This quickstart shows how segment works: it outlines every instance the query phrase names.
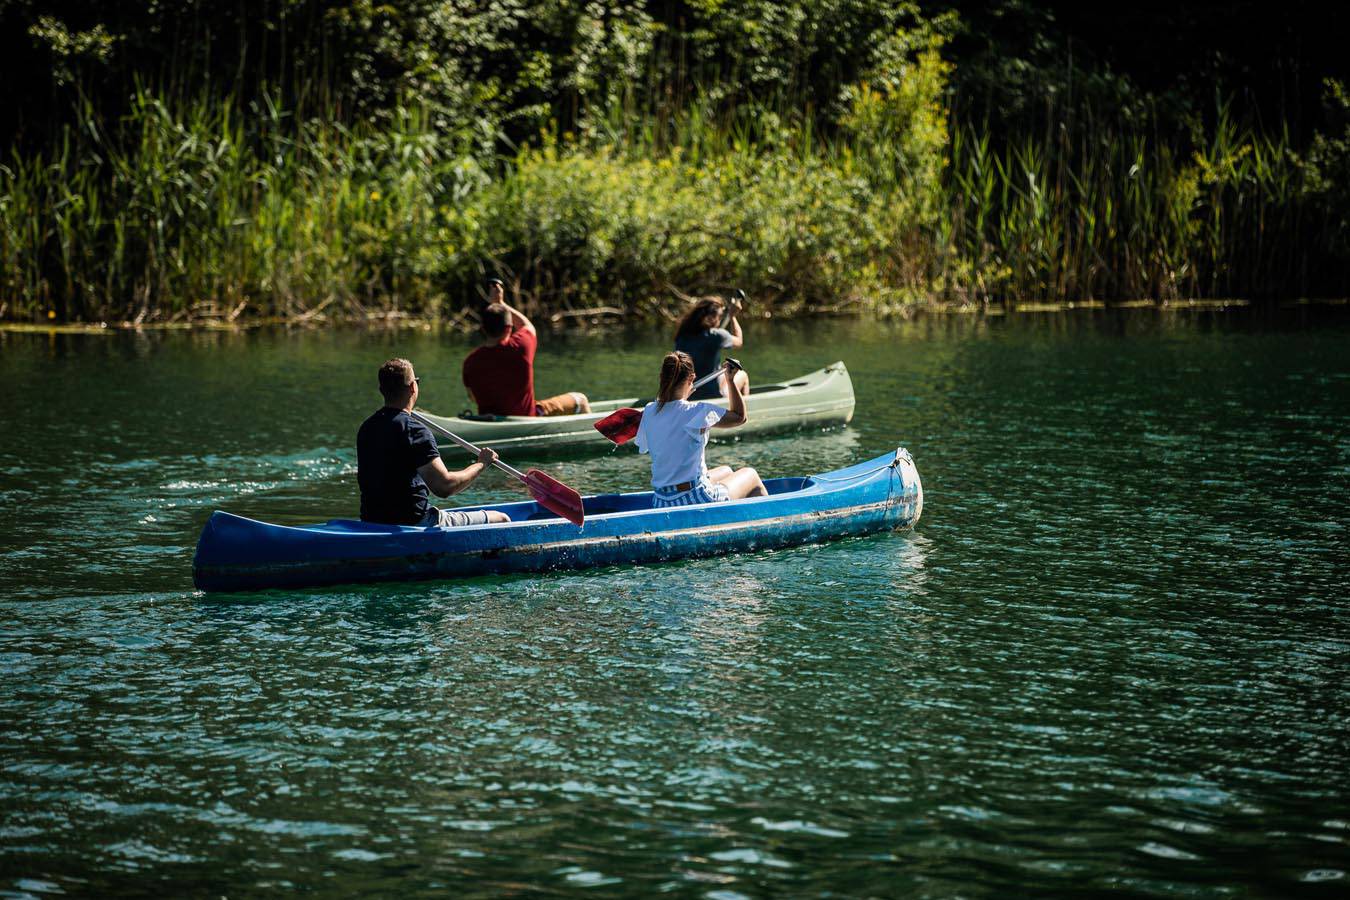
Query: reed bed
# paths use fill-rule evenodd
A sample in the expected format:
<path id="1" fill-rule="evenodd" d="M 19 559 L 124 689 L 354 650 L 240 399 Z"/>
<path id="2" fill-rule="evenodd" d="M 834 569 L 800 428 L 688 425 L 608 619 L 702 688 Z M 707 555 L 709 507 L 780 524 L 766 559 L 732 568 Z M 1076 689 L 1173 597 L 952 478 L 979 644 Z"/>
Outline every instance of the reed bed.
<path id="1" fill-rule="evenodd" d="M 954 130 L 946 189 L 951 216 L 937 236 L 947 264 L 941 276 L 944 295 L 1002 300 L 1155 299 L 1222 297 L 1273 298 L 1346 290 L 1347 261 L 1335 247 L 1338 215 L 1332 198 L 1318 187 L 1317 173 L 1298 157 L 1286 131 L 1271 136 L 1236 121 L 1228 104 L 1221 104 L 1208 131 L 1166 141 L 1153 130 L 1129 130 L 1116 124 L 1091 122 L 1073 135 L 1066 128 L 1050 139 L 1019 141 L 995 150 L 987 133 L 971 126 Z"/>
<path id="2" fill-rule="evenodd" d="M 175 105 L 142 89 L 124 120 L 106 124 L 88 107 L 50 153 L 10 157 L 0 169 L 0 293 L 10 318 L 91 321 L 128 318 L 138 322 L 259 315 L 299 317 L 333 306 L 354 313 L 399 309 L 406 297 L 418 312 L 435 312 L 437 261 L 428 237 L 436 228 L 435 198 L 479 177 L 478 167 L 451 142 L 433 133 L 415 110 L 402 110 L 380 129 L 348 128 L 318 118 L 296 123 L 266 97 L 242 110 L 234 104 L 205 99 Z"/>
<path id="3" fill-rule="evenodd" d="M 624 99 L 590 116 L 580 134 L 546 132 L 508 157 L 484 159 L 464 137 L 439 133 L 416 105 L 399 106 L 378 124 L 347 126 L 329 115 L 295 116 L 266 95 L 251 103 L 205 96 L 175 102 L 140 86 L 128 115 L 109 123 L 86 105 L 56 145 L 39 154 L 8 153 L 0 167 L 0 318 L 31 321 L 170 321 L 389 315 L 446 316 L 472 296 L 486 271 L 505 275 L 532 311 L 558 313 L 606 304 L 636 315 L 668 314 L 682 294 L 740 285 L 756 297 L 760 311 L 887 309 L 915 303 L 1302 295 L 1345 292 L 1347 267 L 1335 195 L 1284 132 L 1262 133 L 1220 104 L 1211 124 L 1179 136 L 1079 111 L 1058 117 L 1076 124 L 999 143 L 979 125 L 954 121 L 944 106 L 945 64 L 930 52 L 889 81 L 851 86 L 834 122 L 788 99 L 721 109 L 693 90 L 676 102 Z"/>

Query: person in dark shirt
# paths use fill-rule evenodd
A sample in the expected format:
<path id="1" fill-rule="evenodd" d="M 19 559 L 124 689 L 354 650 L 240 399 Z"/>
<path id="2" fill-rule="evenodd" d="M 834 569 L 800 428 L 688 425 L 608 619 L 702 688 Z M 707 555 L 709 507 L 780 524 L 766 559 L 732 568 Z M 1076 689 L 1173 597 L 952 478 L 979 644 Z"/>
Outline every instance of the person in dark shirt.
<path id="1" fill-rule="evenodd" d="M 481 415 L 523 416 L 571 415 L 590 412 L 589 400 L 583 392 L 569 392 L 537 401 L 534 394 L 533 369 L 538 337 L 535 327 L 527 317 L 504 302 L 502 283 L 494 281 L 488 299 L 490 304 L 479 314 L 485 341 L 465 358 L 462 368 L 463 382 Z"/>
<path id="2" fill-rule="evenodd" d="M 701 379 L 721 367 L 720 350 L 743 347 L 742 331 L 734 313 L 740 308 L 739 300 L 733 300 L 734 308 L 729 316 L 726 302 L 721 297 L 706 297 L 695 302 L 679 321 L 675 335 L 675 350 L 689 355 L 694 361 L 696 379 Z M 731 395 L 727 376 L 697 388 L 688 398 L 695 401 Z M 731 380 L 735 390 L 744 396 L 749 394 L 748 375 L 742 370 L 737 370 Z M 728 320 L 725 328 L 720 326 L 725 316 Z"/>
<path id="3" fill-rule="evenodd" d="M 465 511 L 439 509 L 429 503 L 429 491 L 443 498 L 462 491 L 498 458 L 494 450 L 482 447 L 477 461 L 464 469 L 452 472 L 442 462 L 434 436 L 426 425 L 409 415 L 419 396 L 419 381 L 410 362 L 397 357 L 384 363 L 378 371 L 379 389 L 386 403 L 362 424 L 357 434 L 358 479 L 361 495 L 361 520 L 390 525 L 447 527 L 510 521 L 503 512 L 483 510 Z"/>

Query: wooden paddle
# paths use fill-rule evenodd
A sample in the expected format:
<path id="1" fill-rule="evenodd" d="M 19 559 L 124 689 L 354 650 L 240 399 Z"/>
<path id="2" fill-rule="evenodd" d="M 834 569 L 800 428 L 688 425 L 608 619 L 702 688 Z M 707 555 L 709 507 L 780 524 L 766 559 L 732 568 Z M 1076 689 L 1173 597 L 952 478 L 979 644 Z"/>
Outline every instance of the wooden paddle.
<path id="1" fill-rule="evenodd" d="M 621 408 L 594 423 L 594 427 L 603 435 L 617 445 L 621 445 L 635 438 L 641 422 L 642 410 L 633 408 Z M 731 372 L 744 369 L 736 359 L 729 358 L 724 361 L 724 365 L 716 371 L 696 381 L 692 387 L 690 392 L 721 376 L 725 372 Z"/>
<path id="2" fill-rule="evenodd" d="M 580 527 L 584 521 L 584 509 L 582 499 L 578 492 L 537 469 L 522 473 L 498 458 L 494 465 L 523 482 L 538 504 Z M 478 455 L 479 448 L 413 410 L 410 414 L 419 421 L 441 433 L 472 454 Z"/>

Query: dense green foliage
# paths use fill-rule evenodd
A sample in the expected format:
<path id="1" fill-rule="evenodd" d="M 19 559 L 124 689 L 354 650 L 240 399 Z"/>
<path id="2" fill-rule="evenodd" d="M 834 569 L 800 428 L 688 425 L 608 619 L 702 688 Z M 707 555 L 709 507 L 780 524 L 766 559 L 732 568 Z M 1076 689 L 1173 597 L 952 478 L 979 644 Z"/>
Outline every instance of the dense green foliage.
<path id="1" fill-rule="evenodd" d="M 677 304 L 679 294 L 742 285 L 767 309 L 885 307 L 932 298 L 974 300 L 1341 294 L 1348 288 L 1346 100 L 1333 80 L 1315 128 L 1262 125 L 1261 100 L 1225 87 L 1225 101 L 1181 85 L 1150 92 L 1080 48 L 1067 66 L 1056 57 L 1053 4 L 993 3 L 948 10 L 856 0 L 701 0 L 683 3 L 419 0 L 387 5 L 361 0 L 246 0 L 227 8 L 194 0 L 98 5 L 47 0 L 0 0 L 1 70 L 31 69 L 34 90 L 6 94 L 0 111 L 14 136 L 0 156 L 0 317 L 76 319 L 452 312 L 490 272 L 506 275 L 537 311 L 611 305 L 650 315 Z M 1005 39 L 993 24 L 1018 11 L 1037 40 Z"/>

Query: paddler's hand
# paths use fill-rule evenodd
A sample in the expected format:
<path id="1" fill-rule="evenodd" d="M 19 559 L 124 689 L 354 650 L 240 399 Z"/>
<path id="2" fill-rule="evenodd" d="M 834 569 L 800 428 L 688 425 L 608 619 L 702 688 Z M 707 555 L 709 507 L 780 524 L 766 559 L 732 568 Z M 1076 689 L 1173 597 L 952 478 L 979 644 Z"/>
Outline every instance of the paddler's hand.
<path id="1" fill-rule="evenodd" d="M 485 467 L 491 466 L 498 458 L 496 451 L 488 447 L 480 448 L 477 461 Z"/>
<path id="2" fill-rule="evenodd" d="M 726 358 L 724 361 L 724 368 L 729 373 L 733 373 L 737 371 L 743 371 L 744 367 L 735 358 Z"/>

